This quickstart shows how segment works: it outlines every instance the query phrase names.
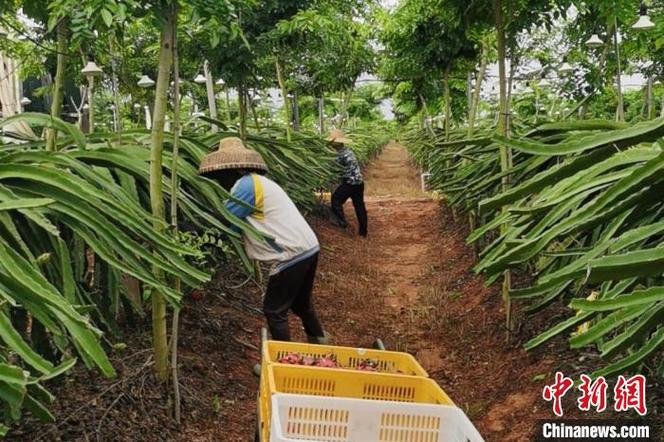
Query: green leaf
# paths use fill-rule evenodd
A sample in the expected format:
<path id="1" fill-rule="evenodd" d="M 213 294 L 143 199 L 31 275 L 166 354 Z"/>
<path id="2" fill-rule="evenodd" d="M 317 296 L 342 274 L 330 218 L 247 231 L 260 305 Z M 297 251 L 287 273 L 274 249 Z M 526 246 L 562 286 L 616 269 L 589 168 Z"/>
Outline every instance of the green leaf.
<path id="1" fill-rule="evenodd" d="M 616 311 L 605 317 L 600 320 L 586 331 L 571 338 L 570 341 L 571 348 L 580 348 L 595 342 L 608 333 L 625 323 L 633 319 L 638 317 L 648 310 L 649 306 L 644 307 L 640 305 L 635 307 L 630 307 Z"/>
<path id="2" fill-rule="evenodd" d="M 58 239 L 58 246 L 60 262 L 59 263 L 60 269 L 62 276 L 62 291 L 66 299 L 73 304 L 77 301 L 76 296 L 76 290 L 72 266 L 71 258 L 68 247 L 62 239 Z"/>
<path id="3" fill-rule="evenodd" d="M 664 287 L 652 287 L 647 289 L 636 291 L 628 295 L 623 295 L 617 298 L 604 300 L 573 299 L 570 303 L 568 307 L 578 310 L 599 312 L 600 311 L 608 311 L 645 304 L 655 303 L 660 301 L 664 301 Z"/>
<path id="4" fill-rule="evenodd" d="M 601 346 L 601 357 L 605 358 L 614 356 L 617 352 L 626 350 L 630 346 L 637 342 L 642 342 L 646 334 L 650 333 L 654 329 L 661 325 L 661 318 L 664 311 L 664 304 L 660 304 L 650 309 L 636 321 L 626 328 L 624 332 L 614 338 L 610 341 Z"/>
<path id="5" fill-rule="evenodd" d="M 594 313 L 590 313 L 590 312 L 568 318 L 567 320 L 560 322 L 552 327 L 524 344 L 524 349 L 531 350 L 546 342 L 559 334 L 580 323 L 587 321 Z"/>
<path id="6" fill-rule="evenodd" d="M 70 370 L 76 364 L 77 360 L 76 358 L 71 358 L 66 360 L 56 367 L 48 374 L 40 377 L 38 381 L 44 381 L 52 379 L 61 375 Z"/>
<path id="7" fill-rule="evenodd" d="M 25 385 L 21 385 L 14 383 L 7 383 L 0 380 L 0 395 L 0 399 L 8 404 L 10 418 L 17 421 L 20 417 L 20 410 L 23 404 L 27 389 Z M 3 377 L 3 363 L 0 367 L 0 379 Z"/>
<path id="8" fill-rule="evenodd" d="M 11 249 L 5 247 L 0 240 L 0 263 L 17 279 L 14 284 L 21 289 L 21 293 L 38 299 L 45 304 L 55 318 L 66 327 L 78 349 L 93 360 L 106 376 L 114 376 L 115 372 L 101 346 L 97 337 L 88 321 L 77 313 L 45 278 L 24 259 Z M 31 306 L 30 311 L 35 308 Z"/>
<path id="9" fill-rule="evenodd" d="M 17 122 L 25 122 L 29 124 L 40 125 L 46 127 L 53 128 L 70 135 L 78 147 L 85 150 L 86 144 L 85 135 L 74 125 L 67 123 L 60 119 L 46 114 L 26 112 L 15 115 L 0 120 L 0 128 L 10 125 Z"/>
<path id="10" fill-rule="evenodd" d="M 601 131 L 623 129 L 630 127 L 625 123 L 608 120 L 604 120 L 596 119 L 594 120 L 580 120 L 560 122 L 542 124 L 525 136 L 530 137 L 537 134 L 548 132 L 561 132 L 580 131 L 603 130 Z"/>
<path id="11" fill-rule="evenodd" d="M 0 312 L 0 338 L 25 361 L 34 368 L 45 374 L 51 373 L 54 368 L 52 364 L 31 349 L 29 345 L 14 328 L 10 320 L 5 313 Z"/>
<path id="12" fill-rule="evenodd" d="M 29 394 L 26 394 L 24 401 L 23 406 L 42 422 L 45 423 L 50 423 L 55 422 L 55 417 L 48 409 L 48 408 Z"/>
<path id="13" fill-rule="evenodd" d="M 643 361 L 649 356 L 658 350 L 664 342 L 664 327 L 662 327 L 642 346 L 635 352 L 622 359 L 599 370 L 595 371 L 592 375 L 593 379 L 601 376 L 609 376 L 627 371 Z"/>
<path id="14" fill-rule="evenodd" d="M 102 8 L 100 12 L 102 18 L 106 26 L 110 28 L 112 26 L 113 22 L 113 17 L 112 13 L 108 10 L 104 8 Z"/>
<path id="15" fill-rule="evenodd" d="M 11 384 L 15 384 L 21 386 L 25 386 L 28 382 L 27 377 L 25 371 L 18 367 L 2 363 L 0 363 L 0 382 Z"/>
<path id="16" fill-rule="evenodd" d="M 595 282 L 624 279 L 629 277 L 640 276 L 658 276 L 662 275 L 664 266 L 664 246 L 653 249 L 638 250 L 618 255 L 604 257 L 594 260 L 589 263 L 588 281 Z"/>
<path id="17" fill-rule="evenodd" d="M 494 141 L 498 143 L 519 151 L 537 155 L 555 156 L 560 155 L 567 155 L 605 146 L 612 145 L 619 149 L 646 142 L 654 142 L 664 135 L 664 118 L 657 119 L 636 124 L 628 128 L 602 132 L 585 136 L 580 136 L 557 145 L 551 145 L 525 139 L 511 139 L 494 134 Z"/>
<path id="18" fill-rule="evenodd" d="M 46 198 L 28 198 L 20 200 L 6 201 L 0 202 L 0 211 L 7 210 L 11 210 L 32 208 L 44 206 L 50 204 L 54 202 L 54 200 Z"/>

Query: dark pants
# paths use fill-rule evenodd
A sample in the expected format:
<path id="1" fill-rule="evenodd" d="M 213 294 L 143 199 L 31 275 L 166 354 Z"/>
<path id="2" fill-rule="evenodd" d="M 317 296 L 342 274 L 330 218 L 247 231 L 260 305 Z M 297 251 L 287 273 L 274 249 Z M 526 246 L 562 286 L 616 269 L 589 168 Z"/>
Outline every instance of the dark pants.
<path id="1" fill-rule="evenodd" d="M 359 225 L 359 234 L 362 236 L 367 236 L 368 220 L 366 208 L 364 201 L 364 183 L 357 185 L 352 185 L 347 183 L 343 183 L 337 187 L 332 195 L 331 200 L 331 205 L 333 214 L 341 224 L 345 226 L 347 224 L 343 209 L 343 204 L 351 197 Z"/>
<path id="2" fill-rule="evenodd" d="M 290 341 L 290 330 L 288 322 L 288 311 L 292 310 L 302 321 L 306 334 L 313 337 L 324 337 L 324 332 L 315 312 L 311 298 L 318 262 L 318 252 L 315 255 L 281 271 L 280 273 L 270 276 L 265 296 L 263 310 L 267 320 L 272 339 L 280 341 Z"/>

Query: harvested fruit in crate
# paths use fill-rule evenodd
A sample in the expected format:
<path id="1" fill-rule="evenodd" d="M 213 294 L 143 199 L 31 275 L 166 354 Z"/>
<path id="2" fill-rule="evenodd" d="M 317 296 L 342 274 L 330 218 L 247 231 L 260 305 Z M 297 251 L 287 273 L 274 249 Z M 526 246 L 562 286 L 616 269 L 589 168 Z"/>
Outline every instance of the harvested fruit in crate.
<path id="1" fill-rule="evenodd" d="M 309 367 L 324 367 L 371 372 L 377 372 L 383 374 L 398 374 L 410 376 L 420 376 L 427 377 L 429 376 L 412 355 L 406 353 L 362 348 L 317 345 L 293 342 L 271 341 L 267 340 L 263 345 L 263 359 L 268 364 L 274 363 L 288 364 Z"/>
<path id="2" fill-rule="evenodd" d="M 279 359 L 278 362 L 284 364 L 299 365 L 328 368 L 340 368 L 334 355 L 330 354 L 319 358 L 308 356 L 303 356 L 298 353 L 289 353 L 289 354 Z"/>
<path id="3" fill-rule="evenodd" d="M 319 359 L 317 364 L 316 365 L 316 366 L 326 368 L 341 368 L 337 362 L 336 357 L 332 355 L 329 355 Z"/>
<path id="4" fill-rule="evenodd" d="M 354 367 L 345 367 L 339 364 L 335 355 L 333 354 L 329 354 L 322 357 L 303 356 L 298 353 L 290 353 L 279 359 L 278 362 L 284 364 L 309 366 L 309 367 L 332 368 L 350 369 Z M 354 369 L 362 371 L 379 371 L 379 367 L 378 362 L 372 359 L 365 359 L 360 361 Z"/>
<path id="5" fill-rule="evenodd" d="M 374 360 L 370 359 L 365 359 L 360 362 L 356 368 L 357 370 L 366 371 L 372 371 L 376 372 L 380 370 L 379 369 L 378 362 Z"/>

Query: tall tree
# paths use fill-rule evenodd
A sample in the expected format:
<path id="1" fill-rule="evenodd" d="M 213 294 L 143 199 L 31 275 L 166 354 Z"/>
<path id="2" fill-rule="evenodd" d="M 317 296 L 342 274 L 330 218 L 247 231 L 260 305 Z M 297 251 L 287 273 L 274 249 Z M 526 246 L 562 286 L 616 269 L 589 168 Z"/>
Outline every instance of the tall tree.
<path id="1" fill-rule="evenodd" d="M 288 20 L 282 20 L 269 35 L 269 44 L 279 56 L 279 68 L 285 72 L 290 81 L 281 82 L 284 97 L 288 97 L 290 90 L 300 94 L 309 94 L 324 99 L 325 93 L 340 93 L 343 97 L 340 107 L 341 115 L 341 126 L 347 121 L 346 109 L 356 82 L 360 75 L 373 69 L 375 55 L 370 43 L 372 37 L 371 24 L 373 10 L 369 1 L 361 11 L 343 4 L 335 4 L 333 8 L 330 2 L 318 2 L 315 6 L 299 12 Z M 287 116 L 291 113 L 286 105 Z"/>
<path id="2" fill-rule="evenodd" d="M 427 113 L 423 102 L 437 103 L 443 95 L 443 111 L 445 115 L 445 127 L 448 134 L 453 114 L 452 102 L 454 98 L 450 92 L 450 78 L 465 78 L 469 65 L 465 62 L 476 58 L 476 46 L 470 37 L 471 29 L 464 25 L 462 11 L 452 2 L 419 0 L 408 0 L 401 3 L 395 11 L 384 18 L 384 28 L 381 38 L 384 48 L 381 60 L 381 76 L 386 79 L 410 83 L 414 94 L 410 97 Z"/>

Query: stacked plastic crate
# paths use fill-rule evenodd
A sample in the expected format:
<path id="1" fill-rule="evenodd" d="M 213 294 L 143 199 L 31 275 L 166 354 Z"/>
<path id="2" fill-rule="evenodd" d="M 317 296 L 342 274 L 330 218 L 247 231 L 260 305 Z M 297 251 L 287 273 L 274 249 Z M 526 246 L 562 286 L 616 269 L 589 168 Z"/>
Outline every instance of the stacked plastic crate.
<path id="1" fill-rule="evenodd" d="M 272 341 L 263 341 L 262 370 L 259 395 L 259 431 L 261 442 L 319 441 L 332 442 L 416 442 L 480 441 L 484 440 L 465 415 L 410 354 L 405 353 L 365 349 Z M 299 359 L 336 361 L 334 368 L 286 364 L 278 362 L 289 357 Z M 372 371 L 364 371 L 370 366 Z"/>

